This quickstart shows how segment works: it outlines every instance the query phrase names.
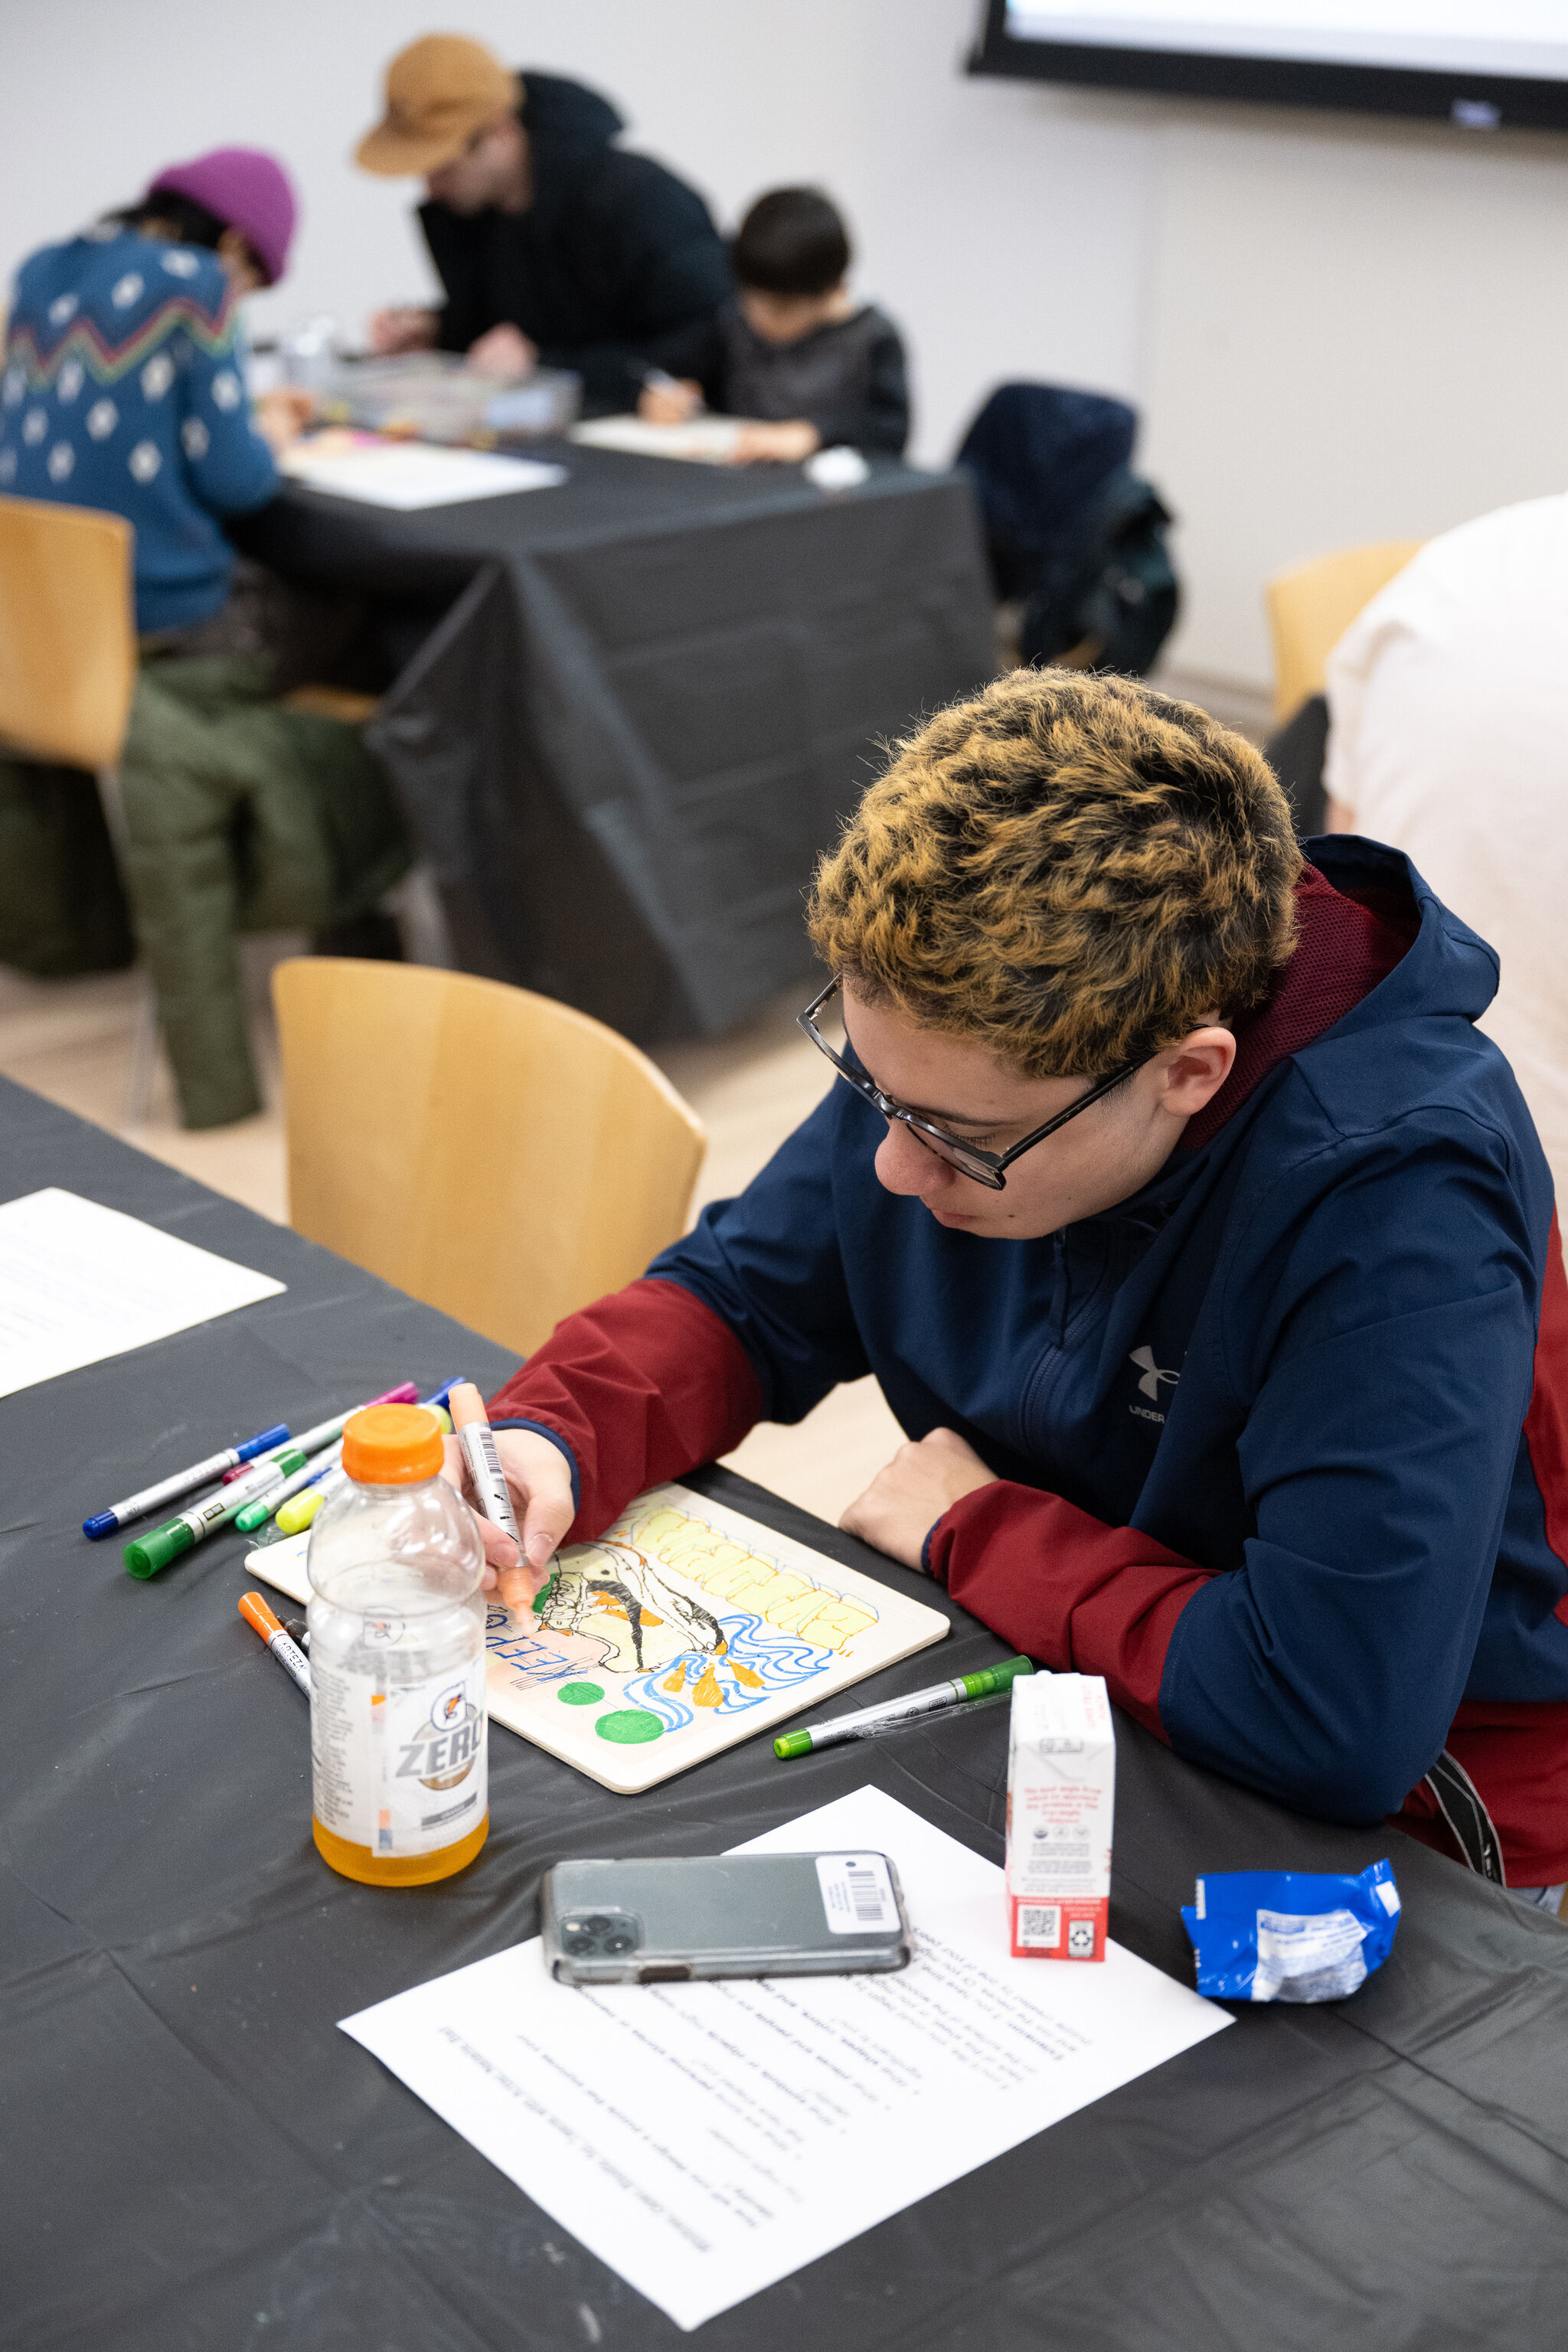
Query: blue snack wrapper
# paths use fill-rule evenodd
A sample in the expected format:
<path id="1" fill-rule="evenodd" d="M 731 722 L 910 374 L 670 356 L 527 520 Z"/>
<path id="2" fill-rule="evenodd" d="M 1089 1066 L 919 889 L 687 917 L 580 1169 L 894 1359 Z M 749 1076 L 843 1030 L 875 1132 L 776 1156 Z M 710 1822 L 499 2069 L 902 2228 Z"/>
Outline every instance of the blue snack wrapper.
<path id="1" fill-rule="evenodd" d="M 1265 1872 L 1211 1874 L 1196 1880 L 1194 1906 L 1182 1907 L 1182 1916 L 1196 1956 L 1198 1992 L 1226 2000 L 1317 2002 L 1342 1999 L 1353 1992 L 1387 1957 L 1393 1944 L 1401 1904 L 1390 1863 L 1384 1858 L 1355 1876 Z"/>

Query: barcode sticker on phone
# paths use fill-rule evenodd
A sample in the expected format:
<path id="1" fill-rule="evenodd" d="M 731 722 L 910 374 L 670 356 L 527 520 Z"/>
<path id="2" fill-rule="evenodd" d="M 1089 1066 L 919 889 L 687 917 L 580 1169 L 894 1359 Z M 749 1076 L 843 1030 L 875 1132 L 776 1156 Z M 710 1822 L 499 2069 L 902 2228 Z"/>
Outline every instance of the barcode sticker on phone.
<path id="1" fill-rule="evenodd" d="M 835 1853 L 816 1855 L 816 1863 L 828 1927 L 835 1934 L 866 1934 L 898 1927 L 900 1921 L 898 1906 L 884 1856 L 878 1853 L 852 1854 Z"/>

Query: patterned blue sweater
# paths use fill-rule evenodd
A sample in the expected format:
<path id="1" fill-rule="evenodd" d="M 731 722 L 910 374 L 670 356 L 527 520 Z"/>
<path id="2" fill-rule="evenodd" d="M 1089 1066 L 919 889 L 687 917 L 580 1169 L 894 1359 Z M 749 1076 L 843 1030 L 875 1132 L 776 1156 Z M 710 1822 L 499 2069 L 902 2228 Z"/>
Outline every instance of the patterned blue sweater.
<path id="1" fill-rule="evenodd" d="M 272 455 L 250 424 L 236 306 L 226 275 L 212 252 L 102 228 L 34 254 L 18 272 L 0 393 L 0 492 L 116 512 L 134 525 L 137 626 L 141 635 L 191 625 L 216 613 L 226 598 L 234 559 L 218 518 L 261 507 L 279 488 Z"/>

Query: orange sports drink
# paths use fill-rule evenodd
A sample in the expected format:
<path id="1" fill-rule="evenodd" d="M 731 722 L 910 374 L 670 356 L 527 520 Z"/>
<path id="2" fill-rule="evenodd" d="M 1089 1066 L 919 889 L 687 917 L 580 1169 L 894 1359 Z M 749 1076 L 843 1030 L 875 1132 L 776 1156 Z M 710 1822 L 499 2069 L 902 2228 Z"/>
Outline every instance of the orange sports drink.
<path id="1" fill-rule="evenodd" d="M 322 1858 L 343 1875 L 380 1886 L 429 1884 L 464 1868 L 482 1848 L 489 1829 L 482 1543 L 471 1513 L 440 1473 L 443 1456 L 441 1426 L 428 1408 L 388 1403 L 362 1410 L 345 1424 L 342 1465 L 347 1480 L 314 1519 L 309 1548 L 313 1836 Z"/>

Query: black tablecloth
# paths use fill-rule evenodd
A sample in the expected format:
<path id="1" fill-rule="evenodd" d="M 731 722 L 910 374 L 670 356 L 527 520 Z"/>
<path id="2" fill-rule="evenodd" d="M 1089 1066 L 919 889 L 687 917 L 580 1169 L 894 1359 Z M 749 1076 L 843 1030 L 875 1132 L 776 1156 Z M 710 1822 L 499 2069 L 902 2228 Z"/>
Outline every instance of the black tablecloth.
<path id="1" fill-rule="evenodd" d="M 6 1643 L 6 1797 L 0 1895 L 0 2096 L 8 2171 L 0 2216 L 0 2342 L 33 2352 L 226 2352 L 244 2346 L 374 2352 L 673 2347 L 681 2336 L 335 2028 L 339 2017 L 535 1933 L 538 1874 L 560 1855 L 715 1851 L 870 1781 L 991 1859 L 1001 1859 L 1006 1710 L 947 1719 L 781 1767 L 763 1736 L 638 1799 L 618 1800 L 502 1730 L 492 1739 L 490 1841 L 471 1870 L 436 1889 L 384 1893 L 333 1876 L 311 1847 L 306 1706 L 237 1615 L 243 1539 L 218 1540 L 148 1585 L 77 1532 L 87 1510 L 278 1414 L 305 1422 L 399 1378 L 499 1377 L 503 1353 L 432 1311 L 15 1087 L 0 1085 L 0 1199 L 58 1182 L 287 1281 L 287 1293 L 222 1321 L 0 1401 L 0 1603 Z M 1237 2025 L 707 2325 L 701 2342 L 738 2352 L 1069 2347 L 1076 2352 L 1550 2346 L 1562 2340 L 1568 2272 L 1568 1934 L 1394 1832 L 1319 1827 L 1184 1764 L 1120 1720 L 1112 1933 L 1184 1981 L 1192 1963 L 1177 1913 L 1197 1871 L 1269 1866 L 1352 1871 L 1391 1852 L 1405 1905 L 1392 1958 L 1350 2001 L 1242 2011 Z M 703 1487 L 894 1586 L 905 1572 L 728 1473 L 707 1473 Z M 963 1671 L 999 1656 L 1001 1645 L 921 1581 L 953 1622 L 943 1666 Z M 929 1652 L 848 1695 L 848 1706 L 931 1680 Z"/>
<path id="2" fill-rule="evenodd" d="M 994 673 L 991 593 L 968 481 L 882 463 L 858 491 L 824 494 L 794 468 L 715 468 L 544 444 L 571 471 L 560 488 L 405 514 L 292 489 L 246 532 L 247 548 L 294 580 L 423 610 L 456 599 L 395 683 L 371 731 L 439 887 L 460 963 L 569 1001 L 640 1040 L 722 1030 L 810 968 L 800 913 L 812 866 L 873 772 L 879 744 Z"/>

